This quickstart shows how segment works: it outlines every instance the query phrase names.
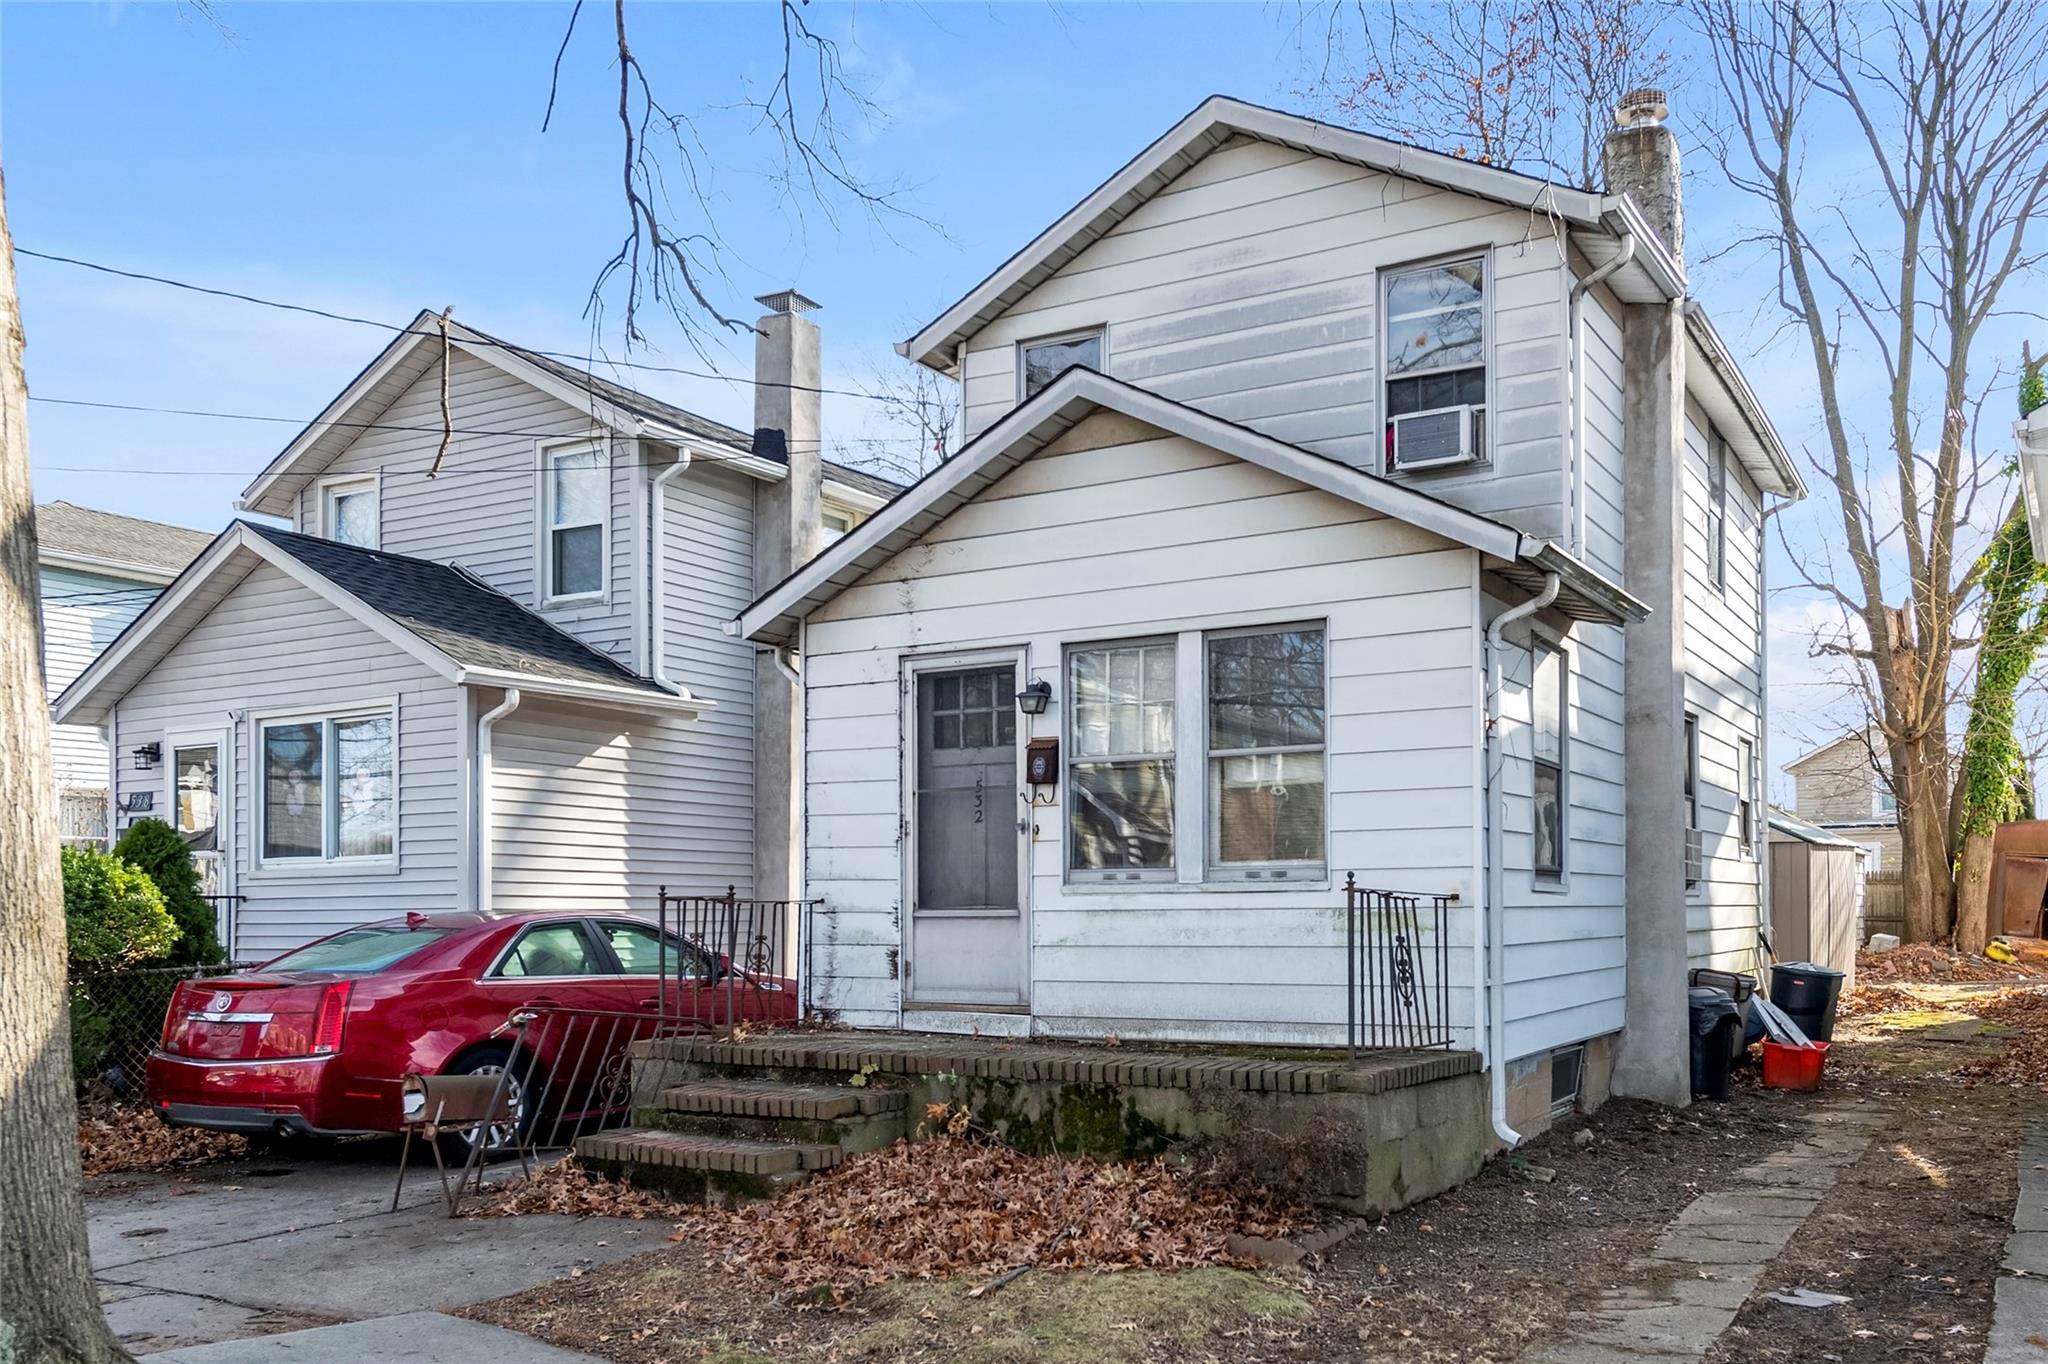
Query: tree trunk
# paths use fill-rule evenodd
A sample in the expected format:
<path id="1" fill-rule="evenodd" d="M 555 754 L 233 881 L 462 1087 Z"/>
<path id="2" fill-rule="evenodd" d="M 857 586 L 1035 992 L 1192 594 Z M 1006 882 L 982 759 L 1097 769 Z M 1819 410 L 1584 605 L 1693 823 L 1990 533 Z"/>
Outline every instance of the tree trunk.
<path id="1" fill-rule="evenodd" d="M 1920 738 L 1890 743 L 1892 774 L 1897 798 L 1902 846 L 1901 876 L 1904 899 L 1904 941 L 1911 943 L 1944 941 L 1950 934 L 1954 892 L 1953 867 L 1948 821 L 1950 787 L 1945 727 L 1939 727 Z"/>
<path id="2" fill-rule="evenodd" d="M 0 1359 L 88 1364 L 129 1359 L 111 1336 L 95 1289 L 86 1238 L 66 998 L 66 953 L 48 708 L 41 665 L 38 571 L 27 443 L 24 341 L 0 177 L 0 789 L 11 794 L 8 822 L 0 830 Z"/>
<path id="3" fill-rule="evenodd" d="M 1960 952 L 1981 955 L 1990 937 L 1988 906 L 1990 895 L 1993 837 L 1987 834 L 1973 834 L 1965 836 L 1958 861 L 1959 869 L 1955 888 L 1956 910 L 1955 946 Z"/>

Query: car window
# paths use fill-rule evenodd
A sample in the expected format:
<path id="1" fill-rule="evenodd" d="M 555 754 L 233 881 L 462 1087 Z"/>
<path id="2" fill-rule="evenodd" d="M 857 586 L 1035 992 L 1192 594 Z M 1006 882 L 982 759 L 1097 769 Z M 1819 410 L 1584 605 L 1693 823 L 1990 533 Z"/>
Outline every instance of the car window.
<path id="1" fill-rule="evenodd" d="M 493 975 L 516 978 L 541 978 L 599 975 L 603 970 L 580 926 L 572 922 L 529 928 L 518 940 L 500 963 Z"/>
<path id="2" fill-rule="evenodd" d="M 664 959 L 661 937 L 655 929 L 645 925 L 620 921 L 608 921 L 602 924 L 603 930 L 626 975 L 655 975 L 664 971 L 676 975 L 703 975 L 705 958 L 701 953 L 670 934 Z"/>
<path id="3" fill-rule="evenodd" d="M 396 925 L 376 925 L 347 930 L 288 953 L 266 964 L 265 970 L 375 973 L 448 936 L 454 930 L 444 927 Z"/>

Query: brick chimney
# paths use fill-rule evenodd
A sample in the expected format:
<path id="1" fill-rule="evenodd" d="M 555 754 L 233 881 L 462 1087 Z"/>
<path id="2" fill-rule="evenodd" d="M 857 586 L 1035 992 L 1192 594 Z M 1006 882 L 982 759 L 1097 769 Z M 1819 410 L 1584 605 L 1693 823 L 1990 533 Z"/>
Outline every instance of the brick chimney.
<path id="1" fill-rule="evenodd" d="M 1679 153 L 1675 137 L 1667 125 L 1668 105 L 1663 90 L 1640 88 L 1624 94 L 1615 109 L 1616 126 L 1606 137 L 1602 151 L 1602 168 L 1607 191 L 1631 195 L 1681 266 L 1684 262 L 1684 222 Z"/>
<path id="2" fill-rule="evenodd" d="M 804 315 L 820 306 L 792 288 L 756 299 L 768 312 L 756 324 L 754 455 L 789 466 L 786 480 L 756 483 L 753 576 L 757 595 L 776 585 L 818 551 L 822 516 L 821 352 L 819 327 Z M 754 896 L 786 901 L 798 897 L 801 884 L 802 695 L 789 661 L 764 650 L 757 653 L 754 710 Z"/>

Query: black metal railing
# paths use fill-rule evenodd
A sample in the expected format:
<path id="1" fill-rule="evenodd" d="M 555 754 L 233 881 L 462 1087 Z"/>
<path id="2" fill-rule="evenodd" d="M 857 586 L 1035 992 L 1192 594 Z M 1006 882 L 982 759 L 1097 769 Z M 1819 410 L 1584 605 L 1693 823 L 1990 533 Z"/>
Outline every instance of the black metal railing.
<path id="1" fill-rule="evenodd" d="M 664 885 L 659 891 L 657 917 L 662 956 L 659 968 L 664 1016 L 693 1020 L 728 1032 L 746 1022 L 794 1022 L 805 1013 L 801 992 L 807 990 L 811 973 L 808 960 L 813 918 L 823 907 L 823 900 L 763 900 L 738 897 L 735 887 L 714 896 L 671 894 Z M 668 958 L 668 944 L 678 938 L 683 945 L 675 959 Z"/>
<path id="2" fill-rule="evenodd" d="M 1345 881 L 1347 1046 L 1352 1055 L 1373 1048 L 1447 1048 L 1453 1043 L 1449 1018 L 1448 908 L 1453 896 L 1399 892 L 1358 886 L 1353 873 Z"/>

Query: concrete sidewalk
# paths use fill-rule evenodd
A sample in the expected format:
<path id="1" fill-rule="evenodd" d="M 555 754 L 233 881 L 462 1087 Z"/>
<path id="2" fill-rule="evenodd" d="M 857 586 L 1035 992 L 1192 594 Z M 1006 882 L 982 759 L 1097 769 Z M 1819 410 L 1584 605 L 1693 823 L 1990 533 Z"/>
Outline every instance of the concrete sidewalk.
<path id="1" fill-rule="evenodd" d="M 579 1357 L 495 1328 L 439 1315 L 442 1311 L 488 1300 L 663 1245 L 666 1228 L 655 1222 L 549 1216 L 450 1220 L 432 1170 L 409 1182 L 404 1206 L 390 1213 L 397 1150 L 374 1145 L 212 1166 L 183 1176 L 113 1175 L 88 1182 L 89 1234 L 95 1266 L 110 1322 L 128 1350 L 202 1364 L 234 1364 L 262 1359 L 492 1359 L 500 1364 L 553 1364 Z"/>
<path id="2" fill-rule="evenodd" d="M 1993 1320 L 1985 1355 L 1985 1364 L 2039 1364 L 2048 1358 L 2048 1348 L 2034 1342 L 2048 1340 L 2048 1122 L 2034 1127 L 2023 1139 L 2018 1154 L 2018 1194 L 2015 1205 L 2014 1224 L 1995 1291 Z"/>

